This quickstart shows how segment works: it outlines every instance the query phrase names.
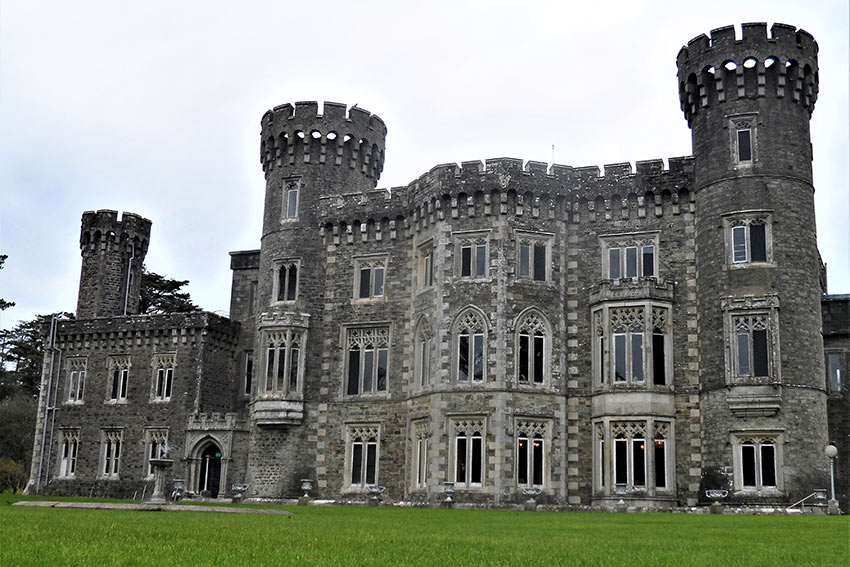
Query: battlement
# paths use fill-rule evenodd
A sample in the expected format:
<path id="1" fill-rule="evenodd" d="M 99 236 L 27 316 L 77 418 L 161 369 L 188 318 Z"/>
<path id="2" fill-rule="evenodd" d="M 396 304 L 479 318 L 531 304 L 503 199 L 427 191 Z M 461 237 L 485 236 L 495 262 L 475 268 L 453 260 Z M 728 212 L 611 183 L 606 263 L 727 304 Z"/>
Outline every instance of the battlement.
<path id="1" fill-rule="evenodd" d="M 266 174 L 276 168 L 300 167 L 306 164 L 330 164 L 351 169 L 370 179 L 372 188 L 376 185 L 383 168 L 386 126 L 380 117 L 356 106 L 348 108 L 344 104 L 325 102 L 321 115 L 315 100 L 281 105 L 266 112 L 261 121 L 261 163 Z"/>
<path id="2" fill-rule="evenodd" d="M 83 254 L 88 250 L 95 251 L 99 245 L 109 247 L 117 243 L 124 245 L 133 244 L 135 255 L 144 255 L 147 251 L 148 243 L 152 224 L 150 220 L 134 213 L 124 212 L 119 220 L 117 210 L 102 209 L 95 211 L 85 211 L 82 215 L 80 244 Z"/>
<path id="3" fill-rule="evenodd" d="M 728 26 L 712 30 L 709 37 L 702 33 L 680 49 L 677 59 L 681 108 L 689 125 L 700 109 L 715 104 L 747 98 L 762 98 L 770 96 L 799 104 L 811 114 L 817 98 L 818 82 L 817 44 L 812 35 L 804 30 L 778 23 L 772 26 L 768 36 L 766 23 L 744 23 L 742 27 L 741 40 L 736 39 L 734 26 Z"/>

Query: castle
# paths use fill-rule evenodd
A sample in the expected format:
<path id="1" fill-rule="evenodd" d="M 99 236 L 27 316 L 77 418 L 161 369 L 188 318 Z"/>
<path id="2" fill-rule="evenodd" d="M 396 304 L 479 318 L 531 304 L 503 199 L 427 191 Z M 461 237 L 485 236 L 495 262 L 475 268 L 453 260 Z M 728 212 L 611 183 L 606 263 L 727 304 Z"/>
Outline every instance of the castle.
<path id="1" fill-rule="evenodd" d="M 508 158 L 437 166 L 405 187 L 376 189 L 385 157 L 385 123 L 365 110 L 333 103 L 302 102 L 275 107 L 262 117 L 260 157 L 267 184 L 260 249 L 230 253 L 233 276 L 230 319 L 205 312 L 139 316 L 139 283 L 152 223 L 137 215 L 106 210 L 82 214 L 82 270 L 76 319 L 55 321 L 48 338 L 29 490 L 41 493 L 128 496 L 151 490 L 154 458 L 174 459 L 167 478 L 190 494 L 222 498 L 244 483 L 247 498 L 297 498 L 304 478 L 312 481 L 311 497 L 360 502 L 383 486 L 382 500 L 437 505 L 451 489 L 456 503 L 497 506 L 522 503 L 534 492 L 538 502 L 558 506 L 663 509 L 707 503 L 706 490 L 725 491 L 724 502 L 787 505 L 829 484 L 828 442 L 838 445 L 837 486 L 845 511 L 850 483 L 850 392 L 844 374 L 850 366 L 849 297 L 825 296 L 825 273 L 816 245 L 809 122 L 818 94 L 817 44 L 809 33 L 781 24 L 744 24 L 741 40 L 729 26 L 691 40 L 677 55 L 680 105 L 692 134 L 694 156 L 661 160 L 578 168 Z"/>

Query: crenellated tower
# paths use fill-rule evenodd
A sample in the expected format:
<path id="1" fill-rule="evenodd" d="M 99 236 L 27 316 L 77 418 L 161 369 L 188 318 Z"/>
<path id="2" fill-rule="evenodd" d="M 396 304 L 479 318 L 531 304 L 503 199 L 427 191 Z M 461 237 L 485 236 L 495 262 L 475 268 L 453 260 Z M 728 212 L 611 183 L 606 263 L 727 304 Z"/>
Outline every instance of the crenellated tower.
<path id="1" fill-rule="evenodd" d="M 741 40 L 729 26 L 692 39 L 677 57 L 680 102 L 692 134 L 695 171 L 696 233 L 696 265 L 703 474 L 704 488 L 729 488 L 731 497 L 743 501 L 786 501 L 823 484 L 825 471 L 826 420 L 820 310 L 819 258 L 816 241 L 809 122 L 818 94 L 817 44 L 808 32 L 776 23 L 768 34 L 765 23 L 743 24 Z"/>
<path id="2" fill-rule="evenodd" d="M 150 236 L 151 221 L 135 214 L 125 212 L 119 221 L 117 211 L 111 210 L 85 211 L 82 216 L 80 244 L 82 259 L 82 265 L 77 308 L 77 317 L 81 319 L 99 317 L 109 317 L 138 313 L 142 267 L 147 250 Z"/>

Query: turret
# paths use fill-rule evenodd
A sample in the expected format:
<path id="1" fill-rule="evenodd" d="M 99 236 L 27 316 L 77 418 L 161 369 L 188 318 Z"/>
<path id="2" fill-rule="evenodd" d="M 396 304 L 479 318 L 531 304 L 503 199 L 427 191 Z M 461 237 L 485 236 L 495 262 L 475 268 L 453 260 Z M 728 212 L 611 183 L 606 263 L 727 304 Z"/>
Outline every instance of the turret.
<path id="1" fill-rule="evenodd" d="M 77 318 L 109 317 L 138 313 L 142 265 L 147 251 L 150 235 L 151 221 L 133 213 L 124 213 L 120 221 L 115 210 L 85 211 L 82 216 L 80 244 L 82 259 L 82 265 L 77 310 Z"/>
<path id="2" fill-rule="evenodd" d="M 695 38 L 679 51 L 677 60 L 681 106 L 692 132 L 695 175 L 696 274 L 704 484 L 706 489 L 729 489 L 736 501 L 785 502 L 807 494 L 824 481 L 826 432 L 823 360 L 820 312 L 819 257 L 816 244 L 809 122 L 818 94 L 817 44 L 809 33 L 783 24 L 774 24 L 768 37 L 765 23 L 744 24 L 740 41 L 729 26 Z"/>

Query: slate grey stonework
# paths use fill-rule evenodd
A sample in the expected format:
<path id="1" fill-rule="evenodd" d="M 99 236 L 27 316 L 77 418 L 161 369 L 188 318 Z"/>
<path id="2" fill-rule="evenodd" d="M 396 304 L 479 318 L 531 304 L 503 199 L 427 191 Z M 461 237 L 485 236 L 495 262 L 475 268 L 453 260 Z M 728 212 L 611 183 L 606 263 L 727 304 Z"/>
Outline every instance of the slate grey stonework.
<path id="1" fill-rule="evenodd" d="M 168 428 L 174 479 L 184 480 L 187 492 L 229 494 L 233 483 L 248 483 L 248 498 L 301 497 L 301 478 L 313 480 L 313 498 L 365 501 L 369 483 L 385 487 L 381 500 L 440 505 L 453 481 L 455 502 L 493 506 L 523 504 L 529 487 L 540 488 L 537 503 L 561 506 L 665 508 L 705 503 L 705 489 L 728 489 L 730 502 L 786 504 L 828 484 L 827 440 L 838 443 L 843 506 L 847 506 L 847 389 L 827 395 L 820 309 L 822 273 L 815 237 L 809 120 L 817 97 L 817 45 L 807 32 L 783 25 L 745 24 L 741 41 L 730 27 L 693 39 L 678 55 L 680 101 L 693 136 L 693 157 L 579 168 L 506 158 L 437 166 L 403 188 L 375 189 L 385 160 L 386 125 L 366 110 L 333 103 L 302 102 L 275 107 L 261 118 L 261 163 L 267 181 L 260 249 L 230 253 L 233 276 L 230 321 L 211 314 L 136 316 L 117 310 L 123 296 L 133 314 L 138 302 L 138 272 L 151 224 L 138 216 L 104 211 L 83 214 L 83 264 L 77 320 L 60 322 L 45 368 L 31 484 L 42 492 L 127 494 L 146 489 L 147 429 Z M 765 226 L 767 258 L 733 262 L 732 226 Z M 176 353 L 174 393 L 168 403 L 151 401 L 151 357 L 162 352 Z M 126 402 L 104 403 L 109 356 L 131 356 L 132 383 Z M 823 302 L 827 347 L 847 358 L 848 311 L 829 298 Z M 742 317 L 751 322 L 750 347 L 755 358 L 760 337 L 767 336 L 767 375 L 740 369 L 737 351 Z M 386 349 L 387 380 L 368 379 L 349 393 L 350 365 L 368 355 Z M 462 379 L 459 350 L 465 333 L 482 335 L 482 380 Z M 89 372 L 84 403 L 60 403 L 70 375 L 69 357 L 87 360 Z M 105 478 L 102 430 L 117 427 L 124 432 L 120 474 Z M 537 331 L 542 345 L 541 382 L 523 378 L 522 342 Z M 76 471 L 66 474 L 61 432 L 79 431 Z M 521 249 L 525 245 L 542 256 L 528 256 L 543 271 L 522 273 Z M 628 275 L 627 246 L 651 259 Z M 620 276 L 609 270 L 609 247 L 623 254 Z M 369 297 L 360 297 L 360 269 L 371 270 Z M 738 153 L 740 129 L 748 129 L 752 155 Z M 614 377 L 616 352 L 625 352 L 622 381 Z M 748 443 L 756 444 L 757 464 L 746 464 Z M 222 473 L 213 491 L 209 486 L 209 465 Z M 480 274 L 475 247 L 484 246 Z"/>

